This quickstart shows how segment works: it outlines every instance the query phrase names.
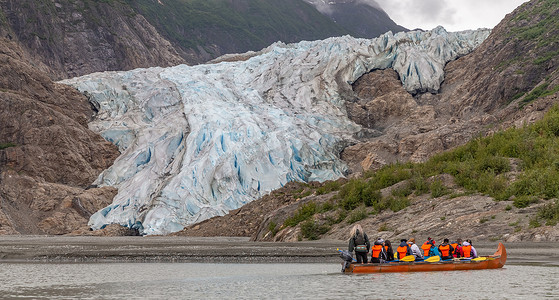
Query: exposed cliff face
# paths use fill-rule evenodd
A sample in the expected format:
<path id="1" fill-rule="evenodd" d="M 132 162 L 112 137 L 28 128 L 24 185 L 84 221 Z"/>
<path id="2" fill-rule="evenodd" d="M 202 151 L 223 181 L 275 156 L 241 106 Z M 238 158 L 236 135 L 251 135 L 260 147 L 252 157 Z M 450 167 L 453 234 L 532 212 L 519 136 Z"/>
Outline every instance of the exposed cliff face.
<path id="1" fill-rule="evenodd" d="M 315 0 L 303 0 L 306 2 L 313 5 L 323 14 L 332 18 L 335 22 L 353 33 L 353 36 L 364 38 L 375 38 L 386 32 L 391 31 L 395 33 L 403 31 L 407 31 L 407 29 L 396 24 L 382 9 L 374 0 L 337 0 L 333 1 Z"/>
<path id="2" fill-rule="evenodd" d="M 334 36 L 340 36 L 353 33 L 350 29 L 346 29 L 301 0 L 223 0 L 217 1 L 195 0 L 188 1 L 174 0 L 138 0 L 130 4 L 152 24 L 181 51 L 185 52 L 184 56 L 189 63 L 201 63 L 228 53 L 241 53 L 251 50 L 255 51 L 266 47 L 275 42 L 280 41 L 285 43 L 298 42 L 302 40 L 314 40 L 323 39 Z"/>
<path id="3" fill-rule="evenodd" d="M 557 73 L 559 44 L 554 41 L 558 29 L 555 25 L 559 8 L 551 1 L 540 0 L 526 3 L 504 19 L 492 32 L 488 39 L 472 53 L 448 64 L 445 68 L 445 78 L 439 92 L 435 94 L 426 93 L 416 96 L 413 100 L 404 95 L 393 79 L 392 85 L 379 73 L 374 72 L 366 75 L 353 85 L 359 101 L 348 105 L 351 118 L 363 126 L 373 129 L 378 136 L 345 149 L 341 156 L 353 167 L 353 171 L 358 172 L 398 161 L 424 161 L 433 154 L 463 144 L 475 135 L 492 133 L 497 128 L 504 128 L 527 120 L 533 122 L 554 102 L 541 98 L 538 104 L 529 102 L 542 95 L 555 93 L 559 82 Z"/>
<path id="4" fill-rule="evenodd" d="M 63 0 L 52 1 L 18 0 L 7 0 L 0 3 L 8 31 L 7 36 L 19 41 L 28 52 L 48 68 L 41 68 L 54 78 L 61 79 L 102 71 L 119 70 L 126 70 L 142 67 L 177 65 L 185 61 L 168 41 L 160 36 L 158 32 L 142 15 L 138 14 L 127 4 L 121 1 Z"/>
<path id="5" fill-rule="evenodd" d="M 66 86 L 54 83 L 44 74 L 39 72 L 25 62 L 28 56 L 15 42 L 2 39 L 0 43 L 0 112 L 0 200 L 0 233 L 55 234 L 67 233 L 84 225 L 86 220 L 92 212 L 105 205 L 114 197 L 115 190 L 110 188 L 83 190 L 91 184 L 102 170 L 108 168 L 118 155 L 117 148 L 88 129 L 87 123 L 93 115 L 93 110 L 85 97 Z"/>
<path id="6" fill-rule="evenodd" d="M 304 40 L 315 40 L 349 34 L 360 37 L 375 37 L 389 30 L 396 32 L 402 30 L 384 12 L 366 5 L 346 5 L 335 10 L 341 14 L 353 13 L 353 18 L 346 15 L 324 16 L 310 5 L 301 0 L 241 0 L 217 1 L 195 0 L 191 1 L 173 0 L 154 1 L 150 0 L 120 1 L 68 0 L 8 0 L 0 2 L 0 28 L 5 32 L 2 36 L 20 41 L 25 49 L 34 56 L 34 65 L 58 80 L 102 71 L 127 70 L 143 67 L 165 67 L 184 63 L 195 64 L 202 63 L 227 53 L 240 53 L 252 50 L 259 50 L 277 41 L 289 43 Z"/>

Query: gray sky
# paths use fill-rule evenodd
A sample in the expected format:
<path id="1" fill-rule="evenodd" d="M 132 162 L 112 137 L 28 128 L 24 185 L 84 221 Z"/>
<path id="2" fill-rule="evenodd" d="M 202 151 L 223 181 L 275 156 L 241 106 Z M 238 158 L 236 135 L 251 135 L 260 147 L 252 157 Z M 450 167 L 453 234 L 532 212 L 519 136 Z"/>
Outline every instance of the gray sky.
<path id="1" fill-rule="evenodd" d="M 398 24 L 410 29 L 419 28 L 429 30 L 441 24 L 448 31 L 457 31 L 469 29 L 486 28 L 492 28 L 496 25 L 508 14 L 527 0 L 417 0 L 376 0 L 391 18 Z"/>

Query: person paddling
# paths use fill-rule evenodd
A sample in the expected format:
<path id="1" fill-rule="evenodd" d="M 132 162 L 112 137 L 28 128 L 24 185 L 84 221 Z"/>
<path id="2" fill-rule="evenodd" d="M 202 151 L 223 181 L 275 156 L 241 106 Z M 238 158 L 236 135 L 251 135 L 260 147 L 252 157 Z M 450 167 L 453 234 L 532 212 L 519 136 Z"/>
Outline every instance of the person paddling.
<path id="1" fill-rule="evenodd" d="M 456 244 L 455 248 L 453 243 L 454 251 L 453 256 L 456 258 L 460 258 L 461 256 L 462 239 L 460 238 L 458 238 L 455 243 L 457 243 Z"/>
<path id="2" fill-rule="evenodd" d="M 371 263 L 384 263 L 387 259 L 387 254 L 384 247 L 384 240 L 380 238 L 374 243 L 374 244 L 371 251 L 372 255 L 371 259 Z"/>
<path id="3" fill-rule="evenodd" d="M 410 246 L 412 254 L 413 255 L 415 256 L 415 260 L 423 260 L 424 258 L 421 252 L 421 251 L 415 242 L 415 238 L 411 238 L 407 241 Z"/>
<path id="4" fill-rule="evenodd" d="M 348 250 L 351 254 L 355 249 L 356 259 L 357 263 L 367 263 L 368 261 L 367 255 L 370 249 L 370 242 L 367 235 L 364 232 L 360 224 L 355 224 L 350 233 L 349 243 Z"/>
<path id="5" fill-rule="evenodd" d="M 454 248 L 450 243 L 449 245 L 449 239 L 447 238 L 446 237 L 441 245 L 439 245 L 438 249 L 440 253 L 441 259 L 446 260 L 451 259 L 453 258 Z"/>
<path id="6" fill-rule="evenodd" d="M 400 244 L 398 248 L 396 250 L 396 255 L 398 260 L 399 260 L 405 257 L 405 256 L 412 255 L 411 249 L 409 245 L 408 244 L 406 239 L 402 239 Z"/>
<path id="7" fill-rule="evenodd" d="M 425 257 L 429 257 L 437 255 L 437 251 L 435 251 L 435 241 L 433 240 L 429 237 L 427 241 L 423 244 L 421 248 L 423 252 L 423 256 Z"/>
<path id="8" fill-rule="evenodd" d="M 462 253 L 460 253 L 463 258 L 476 258 L 477 256 L 477 252 L 475 248 L 468 242 L 467 241 L 462 243 L 461 252 Z"/>

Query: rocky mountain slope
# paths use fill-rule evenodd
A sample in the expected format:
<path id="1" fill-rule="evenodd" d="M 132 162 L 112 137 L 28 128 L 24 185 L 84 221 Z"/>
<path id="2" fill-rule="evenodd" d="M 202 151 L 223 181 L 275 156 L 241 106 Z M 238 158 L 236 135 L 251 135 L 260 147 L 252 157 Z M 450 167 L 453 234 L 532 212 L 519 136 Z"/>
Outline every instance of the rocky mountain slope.
<path id="1" fill-rule="evenodd" d="M 445 68 L 445 80 L 439 92 L 434 94 L 428 93 L 418 95 L 413 99 L 405 96 L 392 77 L 392 83 L 387 83 L 388 79 L 382 79 L 380 87 L 375 83 L 380 80 L 374 72 L 363 77 L 354 86 L 359 101 L 347 106 L 351 116 L 357 123 L 382 132 L 381 136 L 345 149 L 342 158 L 354 166 L 355 171 L 398 161 L 423 161 L 432 154 L 455 147 L 481 132 L 491 132 L 500 127 L 507 127 L 514 123 L 520 124 L 526 120 L 531 120 L 543 114 L 523 110 L 524 106 L 532 100 L 546 94 L 554 94 L 557 84 L 558 48 L 555 36 L 558 8 L 554 1 L 531 1 L 518 8 L 494 28 L 489 38 L 471 54 L 449 63 Z"/>
<path id="2" fill-rule="evenodd" d="M 375 71 L 363 76 L 352 85 L 356 101 L 347 105 L 348 115 L 357 123 L 376 132 L 376 137 L 369 137 L 343 150 L 342 157 L 358 177 L 364 170 L 377 169 L 387 164 L 411 160 L 417 162 L 425 161 L 434 154 L 460 145 L 476 136 L 489 135 L 501 129 L 528 124 L 540 119 L 558 99 L 559 80 L 556 66 L 559 62 L 556 36 L 559 7 L 555 1 L 535 0 L 523 5 L 505 18 L 492 32 L 488 39 L 471 54 L 449 63 L 445 68 L 445 79 L 439 91 L 412 96 L 401 87 L 398 76 L 392 70 Z M 408 196 L 409 207 L 395 212 L 385 211 L 380 214 L 367 217 L 361 221 L 371 235 L 394 239 L 416 235 L 420 237 L 435 236 L 474 236 L 482 239 L 531 240 L 558 240 L 559 236 L 556 226 L 530 228 L 529 221 L 547 201 L 542 199 L 538 205 L 517 209 L 509 201 L 497 202 L 483 194 L 460 196 Z M 245 234 L 256 239 L 295 240 L 301 237 L 301 225 L 280 227 L 286 219 L 305 208 L 305 203 L 316 202 L 318 206 L 336 199 L 337 192 L 333 192 L 329 197 L 317 196 L 316 189 L 305 188 L 294 193 L 284 190 L 273 193 L 300 199 L 294 203 L 266 212 L 241 209 L 245 219 L 252 219 L 261 222 L 259 227 L 250 226 L 253 230 Z M 221 222 L 219 217 L 185 229 L 182 234 L 195 235 L 200 233 L 221 235 L 229 230 L 222 227 L 217 230 L 211 229 Z M 344 239 L 352 225 L 346 220 L 352 216 L 342 215 L 345 221 L 333 225 L 325 232 L 315 231 L 331 237 Z M 440 180 L 452 195 L 459 195 L 468 191 L 454 183 L 456 178 L 444 176 Z M 318 226 L 341 216 L 336 213 L 313 214 L 311 225 Z M 236 212 L 223 217 L 229 224 L 241 221 L 241 213 Z M 383 195 L 390 196 L 392 190 L 398 190 L 401 183 L 382 190 Z M 251 205 L 259 208 L 268 206 L 266 197 Z"/>
<path id="3" fill-rule="evenodd" d="M 8 38 L 19 41 L 24 49 L 44 65 L 41 70 L 50 74 L 52 78 L 67 78 L 100 71 L 119 70 L 126 70 L 140 67 L 159 66 L 169 66 L 186 62 L 166 39 L 162 38 L 158 32 L 142 15 L 138 14 L 127 4 L 121 1 L 101 1 L 83 0 L 79 1 L 59 0 L 55 1 L 13 0 L 0 1 L 3 23 L 8 32 Z"/>
<path id="4" fill-rule="evenodd" d="M 303 0 L 317 8 L 317 10 L 334 20 L 336 23 L 350 31 L 354 37 L 369 38 L 374 38 L 389 31 L 396 33 L 408 30 L 396 24 L 382 9 L 379 4 L 372 0 L 317 0 Z"/>
<path id="5" fill-rule="evenodd" d="M 6 0 L 0 2 L 0 26 L 5 33 L 4 37 L 18 41 L 25 50 L 32 55 L 35 66 L 55 79 L 69 78 L 101 71 L 126 70 L 155 66 L 166 67 L 184 63 L 195 64 L 204 62 L 224 54 L 259 50 L 277 41 L 291 42 L 320 39 L 348 34 L 358 35 L 351 26 L 343 27 L 301 0 L 288 0 L 282 1 L 260 0 L 209 1 L 201 0 L 166 0 L 162 1 L 146 0 L 125 1 L 61 0 Z M 374 17 L 374 32 L 384 33 L 386 28 L 399 28 L 383 13 L 379 18 Z M 361 19 L 368 19 L 376 13 L 375 9 L 360 12 Z"/>
<path id="6" fill-rule="evenodd" d="M 139 0 L 131 3 L 135 10 L 145 17 L 164 36 L 179 49 L 187 54 L 182 56 L 190 63 L 201 63 L 228 53 L 242 53 L 252 50 L 260 50 L 275 42 L 280 41 L 287 43 L 305 40 L 313 40 L 322 39 L 333 36 L 339 36 L 352 33 L 351 29 L 343 28 L 301 0 L 286 0 L 282 1 L 264 0 L 248 0 L 216 1 L 194 0 L 185 1 L 175 0 L 164 0 L 160 1 L 146 0 Z"/>
<path id="7" fill-rule="evenodd" d="M 87 125 L 94 112 L 85 97 L 69 87 L 54 83 L 45 74 L 38 71 L 27 63 L 32 58 L 12 40 L 0 39 L 0 46 L 0 150 L 0 234 L 58 234 L 67 233 L 84 226 L 91 213 L 108 204 L 117 192 L 112 188 L 87 188 L 102 170 L 108 168 L 119 154 L 116 147 L 88 129 Z"/>

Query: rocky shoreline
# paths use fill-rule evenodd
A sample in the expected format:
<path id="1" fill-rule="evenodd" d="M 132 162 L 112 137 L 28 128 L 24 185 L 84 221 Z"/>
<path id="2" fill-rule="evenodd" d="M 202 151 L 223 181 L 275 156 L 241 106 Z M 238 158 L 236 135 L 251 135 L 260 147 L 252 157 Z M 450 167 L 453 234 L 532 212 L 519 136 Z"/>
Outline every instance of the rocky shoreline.
<path id="1" fill-rule="evenodd" d="M 0 241 L 0 263 L 16 262 L 35 263 L 66 263 L 145 262 L 241 263 L 340 263 L 336 248 L 345 249 L 348 243 L 340 240 L 327 240 L 286 243 L 262 242 L 251 242 L 248 238 L 226 237 L 203 238 L 199 237 L 171 237 L 167 236 L 145 237 L 121 237 L 47 236 L 4 236 Z M 559 243 L 506 243 L 508 255 L 508 264 L 533 264 L 559 266 Z M 480 255 L 490 255 L 496 250 L 497 242 L 476 243 L 476 247 Z"/>

